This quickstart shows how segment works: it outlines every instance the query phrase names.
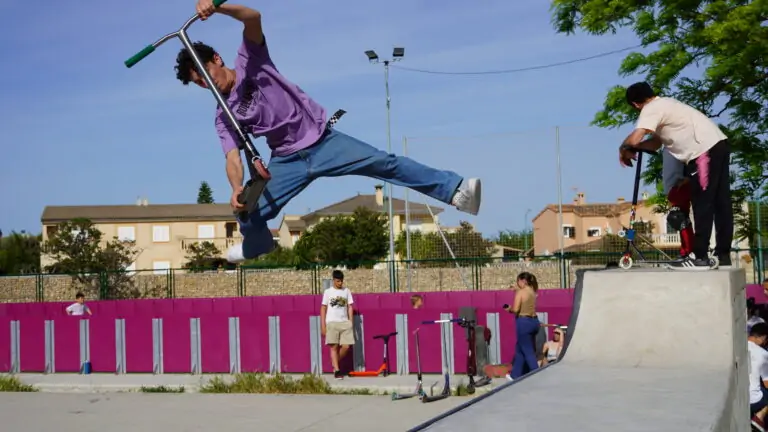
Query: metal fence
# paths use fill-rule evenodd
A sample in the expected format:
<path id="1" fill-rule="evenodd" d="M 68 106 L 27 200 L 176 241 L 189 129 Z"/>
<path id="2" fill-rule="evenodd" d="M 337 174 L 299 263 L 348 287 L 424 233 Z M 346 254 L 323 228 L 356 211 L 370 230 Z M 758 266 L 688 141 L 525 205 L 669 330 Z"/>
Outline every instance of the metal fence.
<path id="1" fill-rule="evenodd" d="M 231 270 L 190 271 L 185 269 L 128 271 L 81 275 L 43 274 L 0 277 L 0 302 L 71 301 L 79 291 L 89 299 L 160 298 L 194 298 L 283 295 L 320 294 L 333 269 L 344 270 L 346 286 L 357 293 L 463 291 L 472 290 L 502 290 L 512 286 L 518 274 L 523 271 L 533 273 L 537 278 L 541 289 L 555 289 L 572 286 L 577 269 L 604 268 L 609 263 L 618 261 L 622 251 L 594 253 L 566 253 L 562 256 L 547 256 L 492 258 L 464 258 L 456 260 L 431 260 L 397 261 L 393 272 L 389 271 L 387 262 L 314 264 L 300 267 L 241 267 Z M 768 249 L 734 250 L 733 266 L 745 269 L 749 283 L 763 283 Z M 660 257 L 650 254 L 646 258 L 655 259 Z M 757 258 L 762 256 L 762 266 Z"/>

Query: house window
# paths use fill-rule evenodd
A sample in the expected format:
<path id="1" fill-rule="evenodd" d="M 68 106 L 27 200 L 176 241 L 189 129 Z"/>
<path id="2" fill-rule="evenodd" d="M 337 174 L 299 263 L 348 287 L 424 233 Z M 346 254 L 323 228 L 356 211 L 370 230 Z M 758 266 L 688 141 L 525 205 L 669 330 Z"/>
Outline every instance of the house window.
<path id="1" fill-rule="evenodd" d="M 119 241 L 135 241 L 135 227 L 118 227 L 117 236 Z"/>
<path id="2" fill-rule="evenodd" d="M 575 229 L 573 226 L 567 225 L 563 225 L 563 236 L 566 238 L 575 238 Z"/>
<path id="3" fill-rule="evenodd" d="M 155 274 L 167 274 L 171 267 L 171 263 L 168 261 L 154 261 L 153 264 L 153 269 Z"/>
<path id="4" fill-rule="evenodd" d="M 298 241 L 300 237 L 300 233 L 296 232 L 291 232 L 291 234 L 292 244 L 295 245 Z"/>
<path id="5" fill-rule="evenodd" d="M 421 222 L 420 221 L 415 223 L 411 222 L 408 226 L 408 230 L 411 232 L 422 232 L 423 230 L 423 226 Z"/>
<path id="6" fill-rule="evenodd" d="M 226 236 L 228 238 L 233 238 L 235 233 L 237 229 L 237 223 L 231 222 L 229 222 L 225 224 Z"/>
<path id="7" fill-rule="evenodd" d="M 597 227 L 592 227 L 587 230 L 587 237 L 600 237 L 601 235 L 601 228 Z"/>
<path id="8" fill-rule="evenodd" d="M 167 226 L 153 226 L 152 228 L 153 242 L 169 242 L 170 238 L 170 227 L 166 225 Z"/>
<path id="9" fill-rule="evenodd" d="M 125 267 L 125 271 L 130 275 L 133 275 L 136 269 L 136 263 L 134 262 L 129 265 L 130 266 Z"/>
<path id="10" fill-rule="evenodd" d="M 58 230 L 58 226 L 56 225 L 52 225 L 54 226 L 47 226 L 46 228 L 46 232 L 47 236 L 49 239 L 53 237 L 57 234 Z"/>
<path id="11" fill-rule="evenodd" d="M 200 239 L 211 239 L 215 238 L 215 229 L 214 225 L 199 225 L 198 228 L 198 233 L 197 237 Z"/>

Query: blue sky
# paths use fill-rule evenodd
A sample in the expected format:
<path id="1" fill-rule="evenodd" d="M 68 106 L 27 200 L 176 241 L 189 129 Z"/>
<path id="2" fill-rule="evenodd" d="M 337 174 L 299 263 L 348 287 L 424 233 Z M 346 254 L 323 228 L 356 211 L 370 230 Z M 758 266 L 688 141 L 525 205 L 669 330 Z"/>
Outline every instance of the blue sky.
<path id="1" fill-rule="evenodd" d="M 3 70 L 0 175 L 0 229 L 40 232 L 40 215 L 45 205 L 132 204 L 140 196 L 154 203 L 194 203 L 200 181 L 210 182 L 217 202 L 227 202 L 231 195 L 213 122 L 215 102 L 206 90 L 180 85 L 172 69 L 180 44 L 173 39 L 135 67 L 128 70 L 122 62 L 148 43 L 177 28 L 194 12 L 194 0 L 136 1 L 121 4 L 90 0 L 76 2 L 38 1 L 31 14 L 28 4 L 3 0 L 0 7 L 8 19 L 0 34 L 8 50 L 0 61 Z M 483 178 L 484 199 L 480 214 L 474 217 L 447 208 L 440 221 L 450 226 L 467 219 L 488 236 L 504 229 L 522 229 L 527 208 L 532 216 L 557 198 L 554 127 L 560 124 L 564 202 L 571 200 L 575 187 L 586 194 L 587 202 L 612 201 L 621 196 L 630 198 L 634 170 L 619 167 L 615 149 L 629 129 L 603 130 L 588 126 L 610 86 L 630 81 L 616 76 L 624 53 L 556 68 L 511 74 L 468 76 L 434 75 L 391 69 L 393 150 L 400 154 L 404 135 L 408 137 L 409 155 L 425 164 Z M 349 112 L 336 127 L 380 148 L 387 148 L 383 66 L 369 64 L 363 52 L 369 48 L 387 56 L 394 46 L 405 46 L 406 54 L 401 66 L 442 71 L 471 71 L 519 68 L 585 57 L 638 44 L 631 32 L 597 37 L 556 35 L 550 23 L 548 0 L 486 0 L 473 7 L 458 0 L 437 2 L 396 0 L 381 2 L 294 0 L 290 2 L 243 2 L 261 10 L 272 56 L 279 69 L 331 112 L 340 107 Z M 286 214 L 306 213 L 359 193 L 372 193 L 376 180 L 358 177 L 317 180 L 285 208 Z M 190 38 L 212 44 L 230 64 L 240 43 L 241 25 L 226 16 L 193 25 Z M 262 139 L 255 142 L 264 153 L 268 149 Z M 421 202 L 424 196 L 412 192 L 411 199 Z M 402 189 L 395 188 L 395 197 L 402 197 Z"/>

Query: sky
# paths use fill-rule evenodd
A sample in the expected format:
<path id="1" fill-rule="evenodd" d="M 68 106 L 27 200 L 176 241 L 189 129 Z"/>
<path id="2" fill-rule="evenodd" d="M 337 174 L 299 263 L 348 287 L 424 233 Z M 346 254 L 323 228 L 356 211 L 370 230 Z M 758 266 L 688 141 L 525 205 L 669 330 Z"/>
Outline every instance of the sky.
<path id="1" fill-rule="evenodd" d="M 483 201 L 479 215 L 473 217 L 430 199 L 426 202 L 445 208 L 439 222 L 450 227 L 465 219 L 489 237 L 501 230 L 521 230 L 547 204 L 557 202 L 555 126 L 560 128 L 563 201 L 569 203 L 577 191 L 585 193 L 587 202 L 613 202 L 619 197 L 631 198 L 634 170 L 620 167 L 615 150 L 632 126 L 611 130 L 588 126 L 610 87 L 634 81 L 616 74 L 624 53 L 553 68 L 510 74 L 482 75 L 444 75 L 416 73 L 397 66 L 451 72 L 514 69 L 566 61 L 638 45 L 630 31 L 600 36 L 556 34 L 550 20 L 549 0 L 487 0 L 472 7 L 465 1 L 392 0 L 385 2 L 333 1 L 247 2 L 241 3 L 260 10 L 272 58 L 280 71 L 331 112 L 342 107 L 347 113 L 335 127 L 379 148 L 387 149 L 384 65 L 369 63 L 363 51 L 372 49 L 387 58 L 395 46 L 405 47 L 405 58 L 390 69 L 392 151 L 400 155 L 406 138 L 409 156 L 425 164 L 483 180 Z M 0 0 L 0 11 L 9 18 L 0 30 L 7 52 L 0 60 L 4 78 L 0 83 L 0 147 L 0 230 L 39 232 L 41 214 L 46 205 L 89 205 L 134 204 L 139 196 L 154 204 L 195 202 L 200 181 L 210 182 L 216 202 L 228 202 L 231 193 L 224 170 L 224 160 L 214 126 L 215 101 L 207 90 L 180 84 L 172 68 L 181 43 L 173 38 L 130 70 L 122 62 L 146 45 L 181 26 L 195 11 L 194 0 L 110 2 L 87 0 L 75 2 L 39 0 L 30 14 L 29 4 Z M 285 207 L 284 214 L 305 214 L 357 194 L 372 194 L 377 180 L 360 177 L 319 179 Z M 241 38 L 241 24 L 223 15 L 192 25 L 189 36 L 214 46 L 231 65 Z M 254 144 L 267 156 L 267 144 L 259 138 Z M 426 197 L 412 191 L 411 201 L 423 203 Z M 395 198 L 403 198 L 403 188 L 394 187 Z M 269 224 L 276 228 L 281 216 Z"/>

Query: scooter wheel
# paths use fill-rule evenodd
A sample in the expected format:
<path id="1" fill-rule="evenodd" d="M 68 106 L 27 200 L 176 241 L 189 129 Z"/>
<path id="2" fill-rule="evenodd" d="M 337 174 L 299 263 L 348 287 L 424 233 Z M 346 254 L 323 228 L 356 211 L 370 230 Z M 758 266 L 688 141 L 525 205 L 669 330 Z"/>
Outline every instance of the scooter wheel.
<path id="1" fill-rule="evenodd" d="M 719 261 L 718 257 L 714 255 L 710 255 L 708 258 L 708 263 L 710 268 L 713 269 L 717 269 L 719 266 Z"/>
<path id="2" fill-rule="evenodd" d="M 271 174 L 267 168 L 264 165 L 261 159 L 254 159 L 252 163 L 253 163 L 253 165 L 260 177 L 266 181 L 271 179 Z"/>
<path id="3" fill-rule="evenodd" d="M 617 234 L 620 238 L 624 238 L 626 235 L 626 231 L 624 230 L 619 230 Z"/>
<path id="4" fill-rule="evenodd" d="M 629 256 L 623 256 L 619 261 L 619 267 L 626 270 L 630 269 L 633 265 L 633 259 Z"/>

